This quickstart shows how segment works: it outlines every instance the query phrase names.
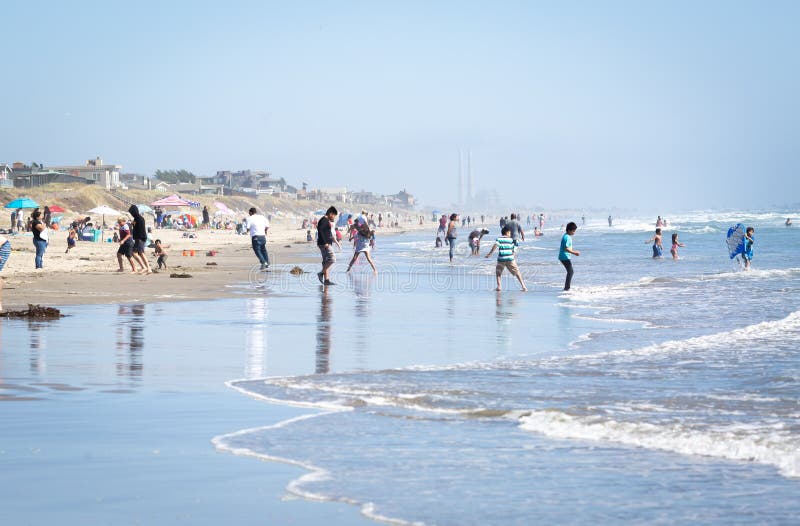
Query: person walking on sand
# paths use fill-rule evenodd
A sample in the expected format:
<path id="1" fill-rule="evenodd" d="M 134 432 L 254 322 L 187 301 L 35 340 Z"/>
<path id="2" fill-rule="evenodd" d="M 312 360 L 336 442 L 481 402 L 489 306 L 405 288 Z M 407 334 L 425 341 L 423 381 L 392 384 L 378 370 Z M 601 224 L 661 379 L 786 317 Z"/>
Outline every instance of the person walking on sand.
<path id="1" fill-rule="evenodd" d="M 270 266 L 268 253 L 266 247 L 266 237 L 269 226 L 269 222 L 266 217 L 257 213 L 256 207 L 251 207 L 248 212 L 249 216 L 245 221 L 251 237 L 251 242 L 253 250 L 259 261 L 261 270 L 266 270 Z"/>
<path id="2" fill-rule="evenodd" d="M 41 211 L 37 208 L 31 214 L 31 230 L 33 234 L 33 242 L 36 251 L 35 260 L 35 269 L 43 269 L 43 257 L 49 242 L 49 235 L 48 230 L 44 223 L 41 220 Z"/>
<path id="3" fill-rule="evenodd" d="M 11 245 L 10 241 L 6 238 L 0 234 L 0 271 L 2 271 L 8 260 L 10 256 L 11 252 Z M 0 312 L 4 311 L 3 310 L 2 303 L 2 291 L 4 284 L 4 278 L 0 277 Z"/>
<path id="4" fill-rule="evenodd" d="M 209 229 L 210 227 L 210 216 L 209 211 L 207 206 L 204 206 L 202 212 L 202 224 L 204 229 Z"/>
<path id="5" fill-rule="evenodd" d="M 118 219 L 119 238 L 117 256 L 119 267 L 117 272 L 124 272 L 123 256 L 127 259 L 131 267 L 131 274 L 137 274 L 133 259 L 133 248 L 134 242 L 130 226 L 127 223 L 127 218 L 121 215 Z"/>
<path id="6" fill-rule="evenodd" d="M 148 260 L 145 254 L 145 248 L 147 240 L 147 230 L 144 217 L 141 215 L 136 205 L 131 205 L 128 210 L 133 219 L 132 229 L 133 245 L 133 258 L 140 266 L 143 273 L 148 274 L 152 273 Z"/>
<path id="7" fill-rule="evenodd" d="M 517 245 L 511 237 L 511 228 L 507 225 L 501 230 L 501 236 L 496 239 L 495 243 L 485 257 L 489 258 L 497 248 L 498 253 L 496 267 L 496 291 L 501 291 L 501 278 L 504 270 L 508 269 L 512 276 L 516 277 L 521 287 L 521 291 L 527 291 L 522 275 L 516 263 L 514 254 Z"/>
<path id="8" fill-rule="evenodd" d="M 646 241 L 645 240 L 645 244 L 652 242 L 653 243 L 652 247 L 653 253 L 652 259 L 658 259 L 662 258 L 663 249 L 662 242 L 662 232 L 661 228 L 656 228 L 654 236 Z"/>
<path id="9" fill-rule="evenodd" d="M 330 280 L 329 272 L 336 260 L 332 245 L 336 244 L 340 246 L 333 234 L 331 226 L 335 221 L 338 211 L 333 205 L 327 209 L 326 213 L 317 223 L 317 242 L 322 258 L 322 269 L 317 275 L 320 282 L 324 285 L 336 285 Z"/>
<path id="10" fill-rule="evenodd" d="M 458 214 L 452 213 L 450 216 L 450 220 L 447 227 L 446 235 L 446 239 L 449 245 L 449 261 L 452 266 L 453 260 L 455 247 L 457 238 L 458 218 Z"/>
<path id="11" fill-rule="evenodd" d="M 360 254 L 364 254 L 374 273 L 377 274 L 377 270 L 371 257 L 372 241 L 375 233 L 370 229 L 368 224 L 363 223 L 363 218 L 360 216 L 355 223 L 355 235 L 354 254 L 345 272 L 349 272 L 357 260 Z"/>
<path id="12" fill-rule="evenodd" d="M 564 287 L 564 291 L 569 291 L 571 287 L 571 281 L 574 273 L 571 260 L 571 255 L 580 256 L 580 252 L 572 248 L 573 246 L 572 238 L 577 230 L 577 225 L 573 222 L 569 222 L 566 226 L 566 231 L 561 240 L 558 258 L 559 260 L 565 268 L 567 273 Z"/>

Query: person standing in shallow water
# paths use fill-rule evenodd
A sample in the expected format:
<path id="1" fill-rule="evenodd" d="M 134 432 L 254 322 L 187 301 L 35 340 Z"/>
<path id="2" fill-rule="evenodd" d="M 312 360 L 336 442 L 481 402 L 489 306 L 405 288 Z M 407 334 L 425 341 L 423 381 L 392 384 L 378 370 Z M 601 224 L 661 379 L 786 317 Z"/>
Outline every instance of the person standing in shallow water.
<path id="1" fill-rule="evenodd" d="M 565 268 L 567 273 L 565 282 L 564 291 L 569 291 L 571 287 L 571 281 L 574 274 L 571 259 L 571 255 L 580 256 L 580 252 L 573 249 L 572 237 L 577 230 L 577 225 L 573 222 L 569 222 L 566 227 L 566 233 L 562 236 L 558 259 Z"/>
<path id="2" fill-rule="evenodd" d="M 322 269 L 317 275 L 320 282 L 324 285 L 335 285 L 330 279 L 329 272 L 336 260 L 333 248 L 334 244 L 340 245 L 333 234 L 331 225 L 334 224 L 338 212 L 336 208 L 332 206 L 327 210 L 325 215 L 317 222 L 317 242 L 322 258 Z"/>
<path id="3" fill-rule="evenodd" d="M 450 220 L 447 227 L 446 238 L 447 242 L 449 245 L 449 258 L 451 265 L 453 261 L 455 247 L 457 238 L 458 218 L 458 214 L 454 213 L 450 215 Z"/>

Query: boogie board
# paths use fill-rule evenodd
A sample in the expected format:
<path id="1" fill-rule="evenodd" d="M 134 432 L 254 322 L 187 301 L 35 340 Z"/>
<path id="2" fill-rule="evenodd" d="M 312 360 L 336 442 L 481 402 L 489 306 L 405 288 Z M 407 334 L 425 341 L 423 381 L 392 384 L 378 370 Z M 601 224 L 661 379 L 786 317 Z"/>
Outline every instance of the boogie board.
<path id="1" fill-rule="evenodd" d="M 743 254 L 745 250 L 745 226 L 738 222 L 737 224 L 729 228 L 726 241 L 729 253 L 730 259 L 734 259 L 739 255 Z"/>

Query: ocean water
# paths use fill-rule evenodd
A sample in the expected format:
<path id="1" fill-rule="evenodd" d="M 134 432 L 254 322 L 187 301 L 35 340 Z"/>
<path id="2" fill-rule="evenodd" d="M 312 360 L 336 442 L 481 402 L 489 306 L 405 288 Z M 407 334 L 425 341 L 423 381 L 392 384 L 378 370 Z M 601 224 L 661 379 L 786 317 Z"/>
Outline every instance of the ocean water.
<path id="1" fill-rule="evenodd" d="M 675 216 L 664 230 L 665 259 L 653 261 L 648 240 L 654 229 L 646 218 L 618 219 L 611 229 L 603 217 L 580 226 L 573 243 L 579 251 L 571 293 L 561 292 L 564 270 L 556 261 L 560 225 L 549 225 L 543 237 L 525 242 L 518 256 L 531 292 L 524 295 L 508 277 L 500 294 L 492 292 L 493 262 L 467 256 L 463 245 L 453 268 L 447 263 L 445 250 L 433 248 L 433 235 L 415 235 L 379 244 L 375 257 L 384 274 L 372 278 L 362 266 L 337 292 L 322 293 L 316 325 L 318 350 L 353 345 L 365 356 L 382 355 L 399 365 L 381 368 L 369 363 L 317 368 L 316 373 L 231 381 L 230 387 L 271 404 L 287 404 L 316 410 L 285 422 L 233 432 L 213 439 L 219 450 L 297 464 L 309 472 L 288 484 L 288 492 L 310 499 L 353 503 L 368 517 L 402 524 L 659 523 L 792 523 L 800 514 L 800 230 L 783 227 L 784 213 L 733 214 L 706 212 Z M 745 272 L 727 256 L 724 239 L 728 226 L 738 220 L 757 228 L 753 270 Z M 346 304 L 357 316 L 345 322 L 324 305 L 329 301 Z M 681 260 L 673 261 L 669 254 L 671 232 L 679 232 Z M 288 287 L 272 282 L 264 289 Z"/>
<path id="2" fill-rule="evenodd" d="M 454 266 L 448 265 L 446 249 L 433 248 L 434 232 L 379 238 L 374 257 L 381 273 L 374 277 L 363 261 L 345 276 L 347 253 L 340 253 L 332 287 L 320 287 L 312 264 L 304 275 L 252 272 L 251 283 L 232 285 L 243 297 L 221 301 L 65 308 L 70 317 L 51 323 L 3 322 L 0 338 L 0 460 L 3 470 L 0 504 L 11 523 L 85 523 L 88 516 L 109 523 L 218 523 L 228 517 L 242 524 L 349 524 L 378 520 L 401 524 L 663 523 L 740 524 L 791 524 L 800 514 L 800 229 L 783 227 L 786 214 L 701 212 L 672 217 L 665 233 L 665 260 L 651 260 L 649 218 L 618 218 L 610 229 L 603 216 L 578 225 L 573 291 L 562 293 L 564 270 L 556 260 L 562 217 L 550 221 L 542 238 L 529 239 L 518 253 L 530 292 L 524 293 L 506 276 L 503 293 L 494 293 L 494 260 L 469 257 L 462 243 Z M 736 220 L 756 227 L 754 269 L 745 273 L 726 256 L 725 231 Z M 682 260 L 669 260 L 669 233 L 680 232 Z M 498 229 L 490 224 L 484 254 Z"/>

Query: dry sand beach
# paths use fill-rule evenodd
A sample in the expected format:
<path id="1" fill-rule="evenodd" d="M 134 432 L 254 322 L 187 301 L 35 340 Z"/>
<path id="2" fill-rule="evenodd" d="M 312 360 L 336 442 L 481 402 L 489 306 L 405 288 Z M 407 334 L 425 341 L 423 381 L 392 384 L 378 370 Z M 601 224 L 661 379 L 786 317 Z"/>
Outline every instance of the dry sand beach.
<path id="1" fill-rule="evenodd" d="M 0 275 L 5 281 L 2 298 L 3 309 L 20 309 L 30 304 L 53 305 L 92 304 L 216 299 L 253 292 L 245 287 L 231 288 L 236 284 L 246 284 L 257 262 L 251 248 L 249 236 L 236 234 L 229 230 L 191 230 L 196 238 L 187 238 L 182 231 L 162 229 L 152 231 L 151 236 L 168 246 L 168 269 L 149 275 L 131 275 L 127 267 L 125 272 L 119 273 L 116 257 L 117 244 L 106 242 L 114 233 L 107 229 L 100 243 L 79 241 L 74 249 L 65 255 L 67 231 L 52 231 L 42 270 L 34 270 L 34 248 L 30 233 L 8 236 L 12 245 L 11 257 Z M 301 206 L 295 201 L 262 198 L 256 202 L 237 197 L 220 199 L 239 212 L 252 205 L 273 215 L 267 246 L 272 264 L 271 272 L 288 272 L 292 265 L 318 263 L 319 255 L 315 243 L 306 241 L 306 231 L 299 228 L 303 217 L 313 217 L 310 211 L 322 207 L 321 203 L 307 202 Z M 83 210 L 104 201 L 121 210 L 126 210 L 128 206 L 109 193 L 92 188 L 70 191 L 33 192 L 38 203 L 59 204 L 70 210 Z M 435 229 L 431 222 L 421 225 L 406 215 L 399 227 L 384 227 L 379 231 L 380 236 L 418 229 Z M 130 199 L 147 202 L 164 195 L 141 191 L 131 192 Z M 8 228 L 10 211 L 6 210 L 0 221 L 0 227 Z M 213 203 L 220 197 L 202 197 L 204 203 L 213 209 Z M 145 250 L 152 267 L 156 267 L 152 248 Z M 81 213 L 65 213 L 64 224 Z M 189 274 L 192 278 L 170 278 L 172 273 Z M 18 195 L 2 191 L 4 200 Z M 153 225 L 153 215 L 147 214 L 148 227 Z M 343 254 L 349 255 L 349 248 L 343 245 Z M 106 223 L 112 225 L 114 218 L 106 217 Z M 192 209 L 192 214 L 199 215 L 200 209 Z"/>

